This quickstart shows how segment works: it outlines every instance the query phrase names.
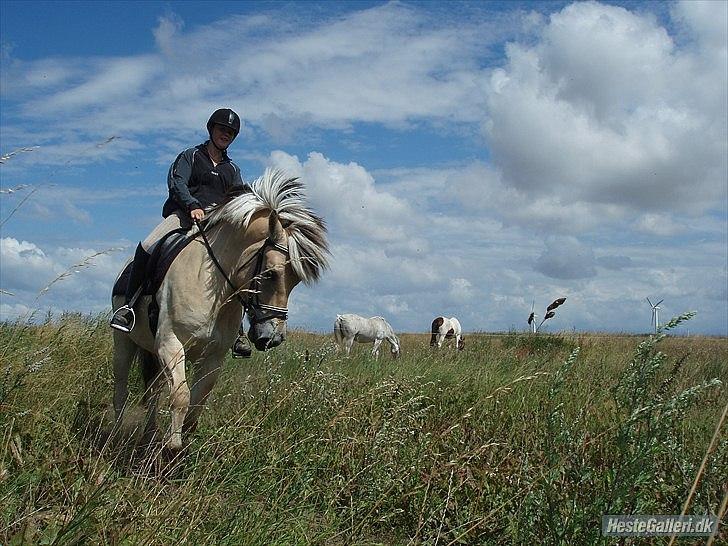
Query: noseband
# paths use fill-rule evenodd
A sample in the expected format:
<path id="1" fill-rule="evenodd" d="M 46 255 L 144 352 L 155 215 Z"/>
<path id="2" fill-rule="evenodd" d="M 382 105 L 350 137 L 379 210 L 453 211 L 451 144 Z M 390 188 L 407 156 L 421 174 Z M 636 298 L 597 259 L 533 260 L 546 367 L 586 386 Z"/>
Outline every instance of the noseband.
<path id="1" fill-rule="evenodd" d="M 247 298 L 243 298 L 222 267 L 217 259 L 202 227 L 199 220 L 195 220 L 209 256 L 227 283 L 233 290 L 236 297 L 243 307 L 244 313 L 248 313 L 251 325 L 275 318 L 286 321 L 288 317 L 288 308 L 269 305 L 260 302 L 259 296 L 261 285 L 265 253 L 267 248 L 271 247 L 289 256 L 288 248 L 268 238 L 264 242 L 261 246 L 239 269 L 246 267 L 252 260 L 257 258 L 256 267 L 252 281 L 252 289 Z"/>
<path id="2" fill-rule="evenodd" d="M 248 314 L 251 324 L 255 324 L 261 322 L 271 319 L 277 318 L 285 321 L 288 317 L 288 307 L 279 307 L 261 303 L 259 296 L 261 289 L 261 276 L 263 272 L 263 265 L 266 247 L 271 247 L 287 255 L 289 254 L 288 248 L 268 238 L 256 252 L 257 262 L 255 272 L 252 282 L 252 293 L 248 298 L 248 305 L 249 309 Z M 246 264 L 253 259 L 251 258 Z"/>

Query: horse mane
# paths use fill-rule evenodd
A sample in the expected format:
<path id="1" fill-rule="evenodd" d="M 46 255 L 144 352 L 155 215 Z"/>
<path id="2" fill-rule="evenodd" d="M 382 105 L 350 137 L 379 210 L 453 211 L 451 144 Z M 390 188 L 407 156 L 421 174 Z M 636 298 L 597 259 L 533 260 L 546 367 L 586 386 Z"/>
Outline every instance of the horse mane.
<path id="1" fill-rule="evenodd" d="M 307 207 L 304 185 L 298 177 L 287 177 L 284 172 L 278 169 L 266 169 L 265 173 L 250 185 L 252 191 L 243 193 L 237 191 L 229 194 L 227 202 L 210 211 L 207 223 L 209 227 L 222 222 L 229 223 L 241 229 L 247 228 L 254 214 L 262 210 L 271 210 L 278 214 L 280 221 L 288 236 L 288 248 L 292 267 L 300 279 L 306 284 L 310 284 L 318 280 L 323 270 L 328 267 L 329 251 L 324 220 Z"/>

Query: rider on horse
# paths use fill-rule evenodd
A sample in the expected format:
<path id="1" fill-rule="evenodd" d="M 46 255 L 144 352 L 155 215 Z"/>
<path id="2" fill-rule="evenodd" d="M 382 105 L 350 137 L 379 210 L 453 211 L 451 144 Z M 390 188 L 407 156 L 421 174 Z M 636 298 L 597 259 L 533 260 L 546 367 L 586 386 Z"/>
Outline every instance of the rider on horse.
<path id="1" fill-rule="evenodd" d="M 129 304 L 144 284 L 150 248 L 165 235 L 179 228 L 191 228 L 192 224 L 205 218 L 205 208 L 222 203 L 227 193 L 235 188 L 250 191 L 249 186 L 243 182 L 240 169 L 227 155 L 227 149 L 239 133 L 241 124 L 239 116 L 232 109 L 225 108 L 214 111 L 206 124 L 210 139 L 197 146 L 187 149 L 179 154 L 169 169 L 168 180 L 169 196 L 163 207 L 163 220 L 136 249 L 125 295 L 125 304 L 116 310 L 111 319 L 110 327 L 128 333 L 134 326 L 134 309 Z M 244 324 L 241 320 L 240 334 L 233 348 L 233 357 L 248 357 L 252 352 L 244 337 Z"/>

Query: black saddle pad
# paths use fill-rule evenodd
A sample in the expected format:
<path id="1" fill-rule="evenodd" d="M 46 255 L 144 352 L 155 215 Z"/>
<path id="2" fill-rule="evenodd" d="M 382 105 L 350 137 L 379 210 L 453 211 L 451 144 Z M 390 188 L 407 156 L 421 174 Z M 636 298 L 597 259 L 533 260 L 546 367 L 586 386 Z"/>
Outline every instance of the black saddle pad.
<path id="1" fill-rule="evenodd" d="M 169 233 L 152 246 L 146 270 L 146 280 L 143 291 L 143 295 L 152 295 L 157 292 L 169 268 L 179 253 L 194 239 L 189 237 L 187 229 L 181 228 Z M 112 290 L 112 295 L 125 295 L 132 266 L 132 262 L 130 262 L 117 280 Z"/>

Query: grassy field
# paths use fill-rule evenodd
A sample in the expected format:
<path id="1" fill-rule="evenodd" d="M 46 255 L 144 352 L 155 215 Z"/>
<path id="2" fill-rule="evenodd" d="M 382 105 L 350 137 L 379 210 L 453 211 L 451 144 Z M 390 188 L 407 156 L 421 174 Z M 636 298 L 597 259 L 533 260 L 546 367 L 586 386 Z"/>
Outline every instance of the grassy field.
<path id="1" fill-rule="evenodd" d="M 708 450 L 728 398 L 728 342 L 725 338 L 564 335 L 467 335 L 467 350 L 431 352 L 426 335 L 402 335 L 403 358 L 393 362 L 387 353 L 374 362 L 363 345 L 349 360 L 334 352 L 332 337 L 293 331 L 283 346 L 248 360 L 229 360 L 182 461 L 167 461 L 163 455 L 134 450 L 133 425 L 140 412 L 129 411 L 128 438 L 107 441 L 112 388 L 111 337 L 104 318 L 69 315 L 42 325 L 0 324 L 0 544 L 573 544 L 618 543 L 600 538 L 601 515 L 680 513 L 697 475 L 701 476 L 688 513 L 718 512 L 728 481 L 728 426 Z M 665 538 L 634 543 L 668 544 Z"/>

